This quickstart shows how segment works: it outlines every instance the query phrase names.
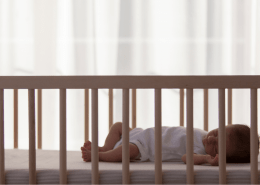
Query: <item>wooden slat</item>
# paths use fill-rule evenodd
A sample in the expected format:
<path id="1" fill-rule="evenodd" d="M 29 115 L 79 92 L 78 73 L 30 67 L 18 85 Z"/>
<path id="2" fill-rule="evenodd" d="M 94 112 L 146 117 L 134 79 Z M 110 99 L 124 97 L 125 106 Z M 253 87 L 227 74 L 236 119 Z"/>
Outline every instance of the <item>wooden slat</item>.
<path id="1" fill-rule="evenodd" d="M 85 142 L 89 140 L 89 89 L 85 89 L 84 92 L 84 98 L 85 102 L 84 111 L 85 111 L 84 116 L 85 121 L 84 122 L 84 137 L 85 141 L 84 139 Z"/>
<path id="2" fill-rule="evenodd" d="M 194 184 L 194 169 L 193 150 L 193 89 L 187 89 L 187 110 L 187 124 L 186 132 L 187 134 L 186 147 L 187 159 L 186 157 L 187 163 L 186 168 L 187 184 Z"/>
<path id="3" fill-rule="evenodd" d="M 184 89 L 180 89 L 180 126 L 184 126 Z"/>
<path id="4" fill-rule="evenodd" d="M 132 128 L 136 128 L 136 89 L 132 89 Z"/>
<path id="5" fill-rule="evenodd" d="M 258 131 L 257 124 L 257 89 L 251 89 L 251 119 L 250 138 L 250 154 L 251 172 L 251 184 L 258 184 L 258 138 L 257 129 Z"/>
<path id="6" fill-rule="evenodd" d="M 0 76 L 0 88 L 3 89 L 61 89 L 65 88 L 68 89 L 102 88 L 106 88 L 110 89 L 119 88 L 119 89 L 126 88 L 133 88 L 131 89 L 140 88 L 144 89 L 147 88 L 203 88 L 201 89 L 210 88 L 260 88 L 260 75 L 249 75 L 247 76 Z"/>
<path id="7" fill-rule="evenodd" d="M 4 90 L 2 89 L 0 89 L 0 184 L 5 184 L 5 156 L 4 139 Z"/>
<path id="8" fill-rule="evenodd" d="M 38 133 L 38 149 L 42 149 L 42 89 L 38 89 L 37 93 L 38 91 L 37 101 L 38 99 L 37 108 L 38 106 L 37 111 L 37 117 Z"/>
<path id="9" fill-rule="evenodd" d="M 226 138 L 225 119 L 225 89 L 219 89 L 219 132 L 218 139 L 219 157 L 219 183 L 222 184 L 226 184 Z"/>
<path id="10" fill-rule="evenodd" d="M 228 89 L 228 125 L 232 125 L 232 89 Z"/>
<path id="11" fill-rule="evenodd" d="M 28 90 L 28 94 L 29 106 L 28 104 L 29 112 L 28 110 L 29 114 L 29 183 L 32 184 L 36 184 L 36 146 L 35 127 L 35 91 L 34 89 L 30 89 Z"/>
<path id="12" fill-rule="evenodd" d="M 208 131 L 208 89 L 204 89 L 204 130 L 207 131 Z"/>
<path id="13" fill-rule="evenodd" d="M 14 93 L 14 148 L 18 148 L 18 89 L 14 89 L 13 91 Z"/>
<path id="14" fill-rule="evenodd" d="M 60 184 L 67 184 L 67 158 L 66 141 L 66 89 L 60 89 Z"/>
<path id="15" fill-rule="evenodd" d="M 113 124 L 113 89 L 109 89 L 109 130 Z"/>
<path id="16" fill-rule="evenodd" d="M 98 145 L 98 89 L 92 89 L 92 127 L 92 137 L 91 152 L 92 170 L 92 184 L 99 184 L 99 166 Z"/>
<path id="17" fill-rule="evenodd" d="M 123 89 L 123 101 L 122 99 L 123 105 L 122 104 L 123 109 L 123 113 L 122 118 L 123 118 L 122 137 L 122 176 L 122 184 L 128 184 L 130 183 L 129 166 L 129 158 L 130 160 L 129 151 L 129 89 Z"/>
<path id="18" fill-rule="evenodd" d="M 155 184 L 162 184 L 162 139 L 161 114 L 162 109 L 161 102 L 161 89 L 155 89 Z"/>

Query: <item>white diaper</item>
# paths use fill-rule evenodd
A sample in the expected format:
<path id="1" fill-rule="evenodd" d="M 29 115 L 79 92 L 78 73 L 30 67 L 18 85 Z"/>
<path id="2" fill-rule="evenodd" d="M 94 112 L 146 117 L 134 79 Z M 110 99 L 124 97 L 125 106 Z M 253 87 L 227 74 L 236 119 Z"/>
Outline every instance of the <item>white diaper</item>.
<path id="1" fill-rule="evenodd" d="M 140 137 L 138 135 L 144 130 L 141 128 L 135 128 L 129 132 L 129 143 L 131 143 L 137 146 L 139 150 L 139 154 L 138 155 L 135 159 L 135 160 L 139 160 L 142 154 L 141 151 L 142 151 L 142 147 L 138 140 L 136 140 Z M 117 148 L 118 146 L 122 145 L 122 135 L 121 138 L 115 145 L 113 149 Z"/>

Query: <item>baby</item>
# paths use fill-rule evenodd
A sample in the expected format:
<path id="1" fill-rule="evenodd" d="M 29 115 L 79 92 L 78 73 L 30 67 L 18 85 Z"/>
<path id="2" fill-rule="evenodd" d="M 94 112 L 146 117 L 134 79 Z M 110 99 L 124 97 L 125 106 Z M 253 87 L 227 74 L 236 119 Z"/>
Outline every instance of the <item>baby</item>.
<path id="1" fill-rule="evenodd" d="M 250 127 L 243 125 L 228 125 L 226 128 L 226 159 L 227 163 L 250 163 Z M 209 132 L 204 131 L 200 129 L 194 128 L 194 164 L 197 165 L 206 163 L 210 163 L 212 165 L 218 165 L 218 129 L 215 129 Z M 182 161 L 186 163 L 186 127 L 162 127 L 162 161 Z M 154 139 L 154 128 L 149 128 L 144 130 L 140 128 L 135 128 L 133 129 L 129 128 L 129 155 L 131 160 L 148 161 L 146 160 L 154 161 L 155 148 Z M 118 162 L 122 161 L 122 122 L 118 122 L 111 126 L 110 130 L 103 147 L 99 147 L 99 161 Z M 82 157 L 84 161 L 91 161 L 91 142 L 87 141 L 81 148 L 82 152 Z"/>

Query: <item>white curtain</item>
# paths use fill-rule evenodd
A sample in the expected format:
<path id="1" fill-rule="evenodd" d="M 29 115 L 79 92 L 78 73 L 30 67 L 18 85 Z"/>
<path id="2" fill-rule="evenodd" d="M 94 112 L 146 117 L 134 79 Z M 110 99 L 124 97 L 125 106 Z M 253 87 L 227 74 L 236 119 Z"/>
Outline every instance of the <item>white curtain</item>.
<path id="1" fill-rule="evenodd" d="M 260 2 L 255 0 L 150 0 L 29 0 L 0 0 L 0 75 L 162 75 L 259 75 L 260 70 Z M 83 90 L 67 90 L 67 150 L 78 150 L 84 141 L 84 107 Z M 43 149 L 59 149 L 59 90 L 43 90 Z M 154 90 L 137 90 L 137 126 L 145 128 L 154 126 Z M 162 89 L 162 126 L 179 126 L 179 89 Z M 250 125 L 250 113 L 249 90 L 233 90 L 233 123 L 240 123 Z M 27 90 L 19 90 L 19 148 L 28 149 L 28 105 Z M 13 90 L 5 90 L 5 148 L 13 148 Z M 108 132 L 108 90 L 102 88 L 99 92 L 99 144 L 102 145 Z M 203 128 L 203 90 L 194 89 L 194 125 L 198 128 Z M 218 113 L 217 90 L 209 90 L 209 130 L 218 127 Z M 122 95 L 121 90 L 114 90 L 114 122 L 122 120 L 121 101 Z"/>

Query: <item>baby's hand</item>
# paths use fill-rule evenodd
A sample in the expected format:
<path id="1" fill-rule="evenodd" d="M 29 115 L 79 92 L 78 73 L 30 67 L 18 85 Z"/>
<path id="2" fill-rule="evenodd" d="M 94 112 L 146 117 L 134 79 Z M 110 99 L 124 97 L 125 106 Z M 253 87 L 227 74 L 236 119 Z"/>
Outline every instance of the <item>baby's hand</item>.
<path id="1" fill-rule="evenodd" d="M 91 151 L 86 149 L 87 148 L 82 147 L 81 146 L 82 154 L 83 161 L 87 161 L 85 162 L 91 161 Z"/>
<path id="2" fill-rule="evenodd" d="M 207 155 L 207 162 L 211 164 L 213 166 L 218 166 L 218 164 L 219 158 L 217 153 L 215 157 L 213 157 L 209 155 Z"/>

